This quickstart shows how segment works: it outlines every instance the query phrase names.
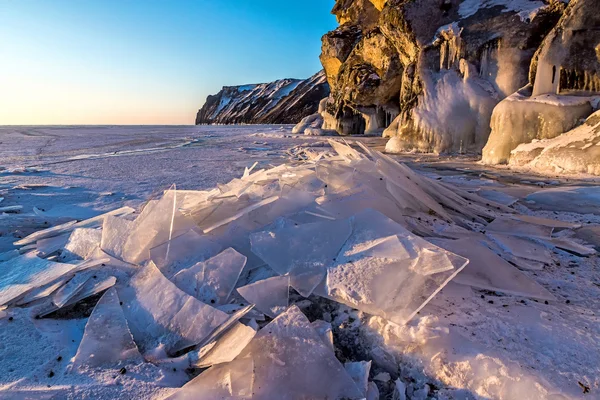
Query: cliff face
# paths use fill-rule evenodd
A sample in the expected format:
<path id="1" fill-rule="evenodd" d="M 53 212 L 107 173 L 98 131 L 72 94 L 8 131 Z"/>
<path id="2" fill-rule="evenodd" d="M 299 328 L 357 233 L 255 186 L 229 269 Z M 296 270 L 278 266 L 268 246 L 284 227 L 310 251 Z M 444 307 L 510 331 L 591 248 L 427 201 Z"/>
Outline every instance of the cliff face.
<path id="1" fill-rule="evenodd" d="M 321 59 L 332 90 L 326 109 L 333 118 L 326 119 L 323 129 L 335 129 L 341 134 L 358 134 L 384 131 L 385 136 L 395 137 L 389 150 L 449 151 L 481 151 L 490 133 L 490 117 L 497 103 L 528 83 L 529 65 L 545 37 L 557 23 L 566 7 L 560 0 L 537 1 L 475 0 L 338 0 L 333 11 L 342 26 L 324 36 Z"/>
<path id="2" fill-rule="evenodd" d="M 225 87 L 217 94 L 208 96 L 206 103 L 199 111 L 196 118 L 196 124 L 237 124 L 241 123 L 254 124 L 287 124 L 296 123 L 305 117 L 317 111 L 320 100 L 329 95 L 329 87 L 323 70 L 310 78 L 305 80 L 293 79 L 284 79 L 270 83 Z"/>

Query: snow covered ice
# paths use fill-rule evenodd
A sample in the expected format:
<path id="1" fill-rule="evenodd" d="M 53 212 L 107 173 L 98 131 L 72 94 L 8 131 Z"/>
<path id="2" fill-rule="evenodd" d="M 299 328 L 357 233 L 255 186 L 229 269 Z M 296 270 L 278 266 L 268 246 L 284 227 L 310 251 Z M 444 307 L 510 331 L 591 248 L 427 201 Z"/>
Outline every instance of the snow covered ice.
<path id="1" fill-rule="evenodd" d="M 294 151 L 296 158 L 273 166 L 264 161 L 239 164 L 237 179 L 195 190 L 164 186 L 141 206 L 115 204 L 113 210 L 82 219 L 63 214 L 42 230 L 31 230 L 0 255 L 0 325 L 30 330 L 56 344 L 36 355 L 44 360 L 18 378 L 11 373 L 0 385 L 0 394 L 18 395 L 56 384 L 50 395 L 59 398 L 82 397 L 92 389 L 108 398 L 127 396 L 154 399 L 306 399 L 422 397 L 440 398 L 454 387 L 488 398 L 511 398 L 523 382 L 536 389 L 522 391 L 524 399 L 555 395 L 577 398 L 576 389 L 568 385 L 578 374 L 589 386 L 598 383 L 583 372 L 586 367 L 594 372 L 598 328 L 588 311 L 563 314 L 566 299 L 556 286 L 574 286 L 567 264 L 580 262 L 591 267 L 597 260 L 593 228 L 581 232 L 582 218 L 554 219 L 549 207 L 570 207 L 571 193 L 590 193 L 577 206 L 595 211 L 594 188 L 505 191 L 500 184 L 480 189 L 482 179 L 460 185 L 416 170 L 359 142 L 358 146 L 336 141 L 323 141 L 309 151 Z M 516 356 L 519 363 L 558 364 L 558 358 L 565 358 L 560 377 L 551 371 L 512 367 Z M 568 301 L 592 301 L 594 273 L 590 268 L 581 294 L 570 291 Z M 555 328 L 564 336 L 568 325 L 582 331 L 563 345 L 549 333 Z M 8 328 L 0 336 L 7 343 L 21 343 Z M 566 356 L 572 350 L 584 359 L 580 366 Z M 488 384 L 497 380 L 504 390 L 493 391 Z M 6 218 L 27 217 L 27 210 Z M 542 353 L 543 348 L 557 348 L 553 354 Z M 514 342 L 521 334 L 529 341 Z M 533 214 L 526 206 L 543 210 Z M 600 218 L 584 217 L 600 224 Z"/>

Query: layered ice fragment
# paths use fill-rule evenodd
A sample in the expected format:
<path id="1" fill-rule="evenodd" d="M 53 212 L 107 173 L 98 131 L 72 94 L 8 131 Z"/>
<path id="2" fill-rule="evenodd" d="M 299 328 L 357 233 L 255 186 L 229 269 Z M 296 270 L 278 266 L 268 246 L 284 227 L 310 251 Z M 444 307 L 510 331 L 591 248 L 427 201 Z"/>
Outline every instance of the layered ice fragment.
<path id="1" fill-rule="evenodd" d="M 92 367 L 111 366 L 125 361 L 143 362 L 142 358 L 130 332 L 115 289 L 111 287 L 102 297 L 96 305 L 86 324 L 83 337 L 73 361 L 74 368 L 79 368 L 83 366 Z"/>
<path id="2" fill-rule="evenodd" d="M 352 234 L 340 252 L 335 262 L 328 267 L 326 282 L 317 289 L 315 293 L 332 299 L 371 314 L 377 315 L 400 324 L 406 323 L 438 292 L 468 264 L 467 259 L 433 245 L 425 240 L 412 234 L 403 227 L 385 216 L 373 210 L 366 210 L 352 218 Z M 376 251 L 381 242 L 385 244 L 380 252 Z M 376 256 L 365 256 L 370 252 Z"/>
<path id="3" fill-rule="evenodd" d="M 290 280 L 289 276 L 278 276 L 266 279 L 238 288 L 237 290 L 241 296 L 256 307 L 260 311 L 272 318 L 274 318 L 286 310 L 289 303 L 289 292 Z"/>
<path id="4" fill-rule="evenodd" d="M 334 220 L 301 225 L 280 225 L 268 231 L 255 233 L 250 236 L 252 251 L 262 259 L 275 271 L 281 275 L 290 275 L 290 285 L 305 297 L 309 296 L 317 285 L 322 281 L 325 276 L 327 267 L 332 264 L 339 250 L 350 235 L 352 229 L 348 220 Z"/>
<path id="5" fill-rule="evenodd" d="M 55 280 L 72 271 L 76 266 L 72 264 L 57 263 L 40 258 L 35 253 L 27 253 L 7 261 L 0 263 L 0 306 L 5 304 L 28 291 L 35 288 L 43 286 Z"/>

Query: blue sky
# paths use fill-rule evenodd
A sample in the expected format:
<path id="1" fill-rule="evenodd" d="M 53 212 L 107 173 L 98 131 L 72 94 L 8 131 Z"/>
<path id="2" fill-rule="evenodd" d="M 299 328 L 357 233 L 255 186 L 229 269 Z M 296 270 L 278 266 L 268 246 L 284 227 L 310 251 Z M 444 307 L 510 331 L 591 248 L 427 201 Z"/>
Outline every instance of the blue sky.
<path id="1" fill-rule="evenodd" d="M 336 27 L 335 17 L 329 14 L 335 0 L 45 0 L 0 0 L 0 124 L 190 124 L 208 94 L 216 93 L 224 85 L 266 82 L 285 77 L 306 78 L 319 70 L 320 36 Z"/>

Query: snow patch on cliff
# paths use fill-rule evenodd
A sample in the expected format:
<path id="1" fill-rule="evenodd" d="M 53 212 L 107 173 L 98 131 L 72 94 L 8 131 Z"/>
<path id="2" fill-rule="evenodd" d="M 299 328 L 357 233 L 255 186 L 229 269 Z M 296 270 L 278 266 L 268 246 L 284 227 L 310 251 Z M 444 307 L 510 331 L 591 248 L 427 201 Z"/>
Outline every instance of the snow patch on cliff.
<path id="1" fill-rule="evenodd" d="M 517 12 L 522 21 L 527 22 L 531 21 L 538 13 L 547 6 L 542 1 L 520 0 L 464 0 L 459 7 L 459 15 L 463 18 L 467 18 L 477 13 L 479 9 L 486 8 L 490 8 L 498 6 L 502 6 L 505 8 L 504 12 Z"/>

